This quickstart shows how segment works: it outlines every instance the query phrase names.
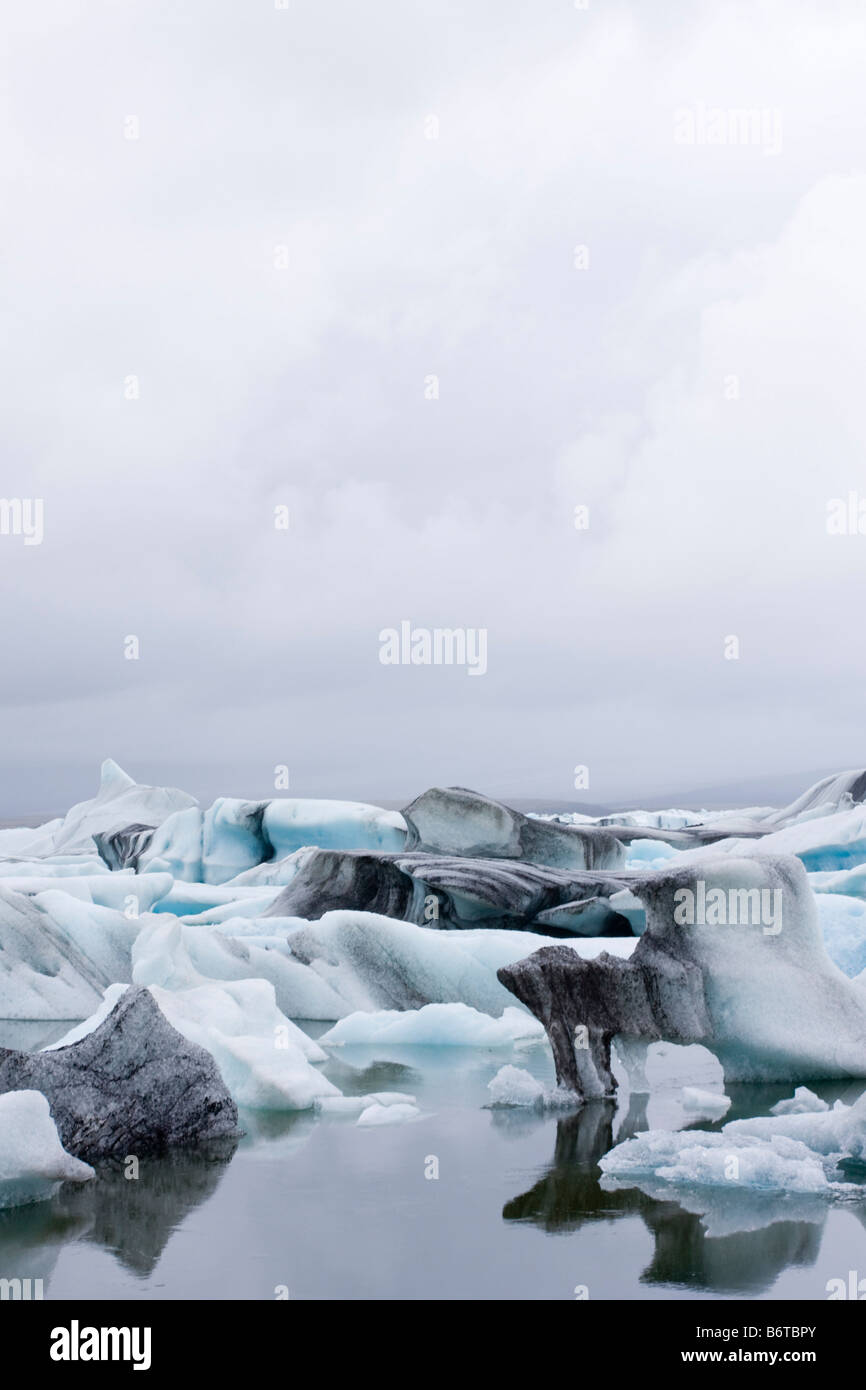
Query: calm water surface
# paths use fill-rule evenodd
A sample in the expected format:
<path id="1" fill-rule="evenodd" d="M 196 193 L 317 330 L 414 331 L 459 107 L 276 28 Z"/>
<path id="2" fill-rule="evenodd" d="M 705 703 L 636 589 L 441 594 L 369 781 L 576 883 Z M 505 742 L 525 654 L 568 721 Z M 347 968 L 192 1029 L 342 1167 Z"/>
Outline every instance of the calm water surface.
<path id="1" fill-rule="evenodd" d="M 52 1201 L 0 1213 L 0 1277 L 43 1278 L 46 1298 L 273 1299 L 277 1286 L 287 1286 L 291 1299 L 572 1299 L 581 1284 L 593 1299 L 702 1298 L 826 1299 L 826 1281 L 866 1269 L 866 1198 L 835 1206 L 822 1200 L 735 1193 L 724 1206 L 725 1231 L 708 1236 L 701 1221 L 701 1195 L 677 1191 L 601 1190 L 597 1160 L 618 1140 L 647 1127 L 684 1127 L 677 1089 L 662 1078 L 652 1096 L 590 1106 L 560 1117 L 487 1109 L 487 1083 L 506 1061 L 525 1067 L 548 1084 L 554 1080 L 547 1046 L 518 1050 L 381 1047 L 344 1049 L 323 1069 L 347 1095 L 396 1089 L 416 1094 L 423 1116 L 413 1123 L 365 1129 L 346 1119 L 241 1114 L 246 1135 L 232 1151 L 143 1162 L 137 1182 L 108 1167 L 84 1187 L 64 1187 Z M 764 1112 L 793 1087 L 730 1087 L 734 1103 L 726 1119 Z M 35 1048 L 53 1041 L 71 1025 L 0 1024 L 0 1044 Z M 863 1085 L 812 1087 L 828 1100 L 857 1098 Z M 695 1084 L 707 1084 L 705 1054 L 697 1054 Z M 438 1161 L 438 1179 L 427 1179 L 432 1157 Z M 315 1036 L 327 1027 L 304 1025 Z"/>

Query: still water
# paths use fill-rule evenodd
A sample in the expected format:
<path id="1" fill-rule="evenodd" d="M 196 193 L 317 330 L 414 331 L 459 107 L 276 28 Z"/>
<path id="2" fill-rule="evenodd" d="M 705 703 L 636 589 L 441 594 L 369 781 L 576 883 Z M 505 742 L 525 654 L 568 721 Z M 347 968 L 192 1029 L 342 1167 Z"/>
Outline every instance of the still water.
<path id="1" fill-rule="evenodd" d="M 572 1299 L 583 1285 L 590 1299 L 739 1298 L 826 1299 L 828 1280 L 866 1277 L 866 1197 L 835 1206 L 820 1199 L 732 1193 L 719 1234 L 708 1235 L 701 1221 L 701 1195 L 676 1191 L 602 1190 L 597 1161 L 615 1142 L 648 1127 L 686 1127 L 677 1087 L 661 1078 L 650 1097 L 596 1104 L 563 1116 L 487 1109 L 487 1083 L 506 1061 L 526 1068 L 549 1085 L 554 1078 L 546 1044 L 519 1051 L 381 1046 L 344 1048 L 323 1069 L 347 1095 L 394 1089 L 415 1094 L 423 1117 L 407 1124 L 361 1129 L 350 1119 L 241 1114 L 245 1137 L 221 1152 L 142 1162 L 138 1180 L 127 1180 L 121 1168 L 101 1167 L 97 1181 L 63 1189 L 49 1202 L 0 1213 L 0 1277 L 42 1279 L 45 1299 L 273 1299 L 283 1288 L 291 1299 Z M 794 1087 L 735 1087 L 727 1119 L 762 1113 Z M 70 1026 L 0 1024 L 0 1045 L 36 1048 L 54 1040 Z M 812 1086 L 826 1099 L 856 1100 L 863 1085 Z M 709 1083 L 698 1059 L 691 1084 Z M 329 1025 L 303 1025 L 315 1036 Z"/>

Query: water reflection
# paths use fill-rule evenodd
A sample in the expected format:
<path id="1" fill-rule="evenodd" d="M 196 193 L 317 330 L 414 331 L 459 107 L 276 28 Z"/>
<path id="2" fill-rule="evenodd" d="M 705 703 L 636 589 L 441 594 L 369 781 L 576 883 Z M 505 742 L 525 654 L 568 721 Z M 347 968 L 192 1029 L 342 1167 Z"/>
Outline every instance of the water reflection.
<path id="1" fill-rule="evenodd" d="M 43 1278 L 47 1285 L 62 1246 L 73 1240 L 90 1242 L 112 1253 L 125 1268 L 143 1279 L 153 1272 L 170 1237 L 192 1210 L 214 1194 L 238 1145 L 234 1138 L 216 1142 L 194 1152 L 180 1151 L 157 1159 L 140 1161 L 138 1178 L 126 1178 L 123 1162 L 99 1163 L 95 1180 L 81 1185 L 66 1184 L 53 1200 L 0 1212 L 0 1274 L 7 1278 Z"/>
<path id="2" fill-rule="evenodd" d="M 405 1092 L 421 1085 L 421 1074 L 411 1066 L 398 1061 L 379 1059 L 355 1067 L 341 1057 L 331 1055 L 323 1071 L 338 1087 L 344 1095 L 361 1096 L 376 1092 L 391 1091 Z"/>
<path id="3" fill-rule="evenodd" d="M 575 1232 L 588 1222 L 600 1217 L 608 1219 L 620 1211 L 640 1211 L 646 1200 L 641 1195 L 626 1191 L 611 1194 L 601 1191 L 598 1161 L 614 1144 L 614 1125 L 617 1109 L 616 1101 L 597 1101 L 557 1121 L 553 1161 L 547 1172 L 530 1190 L 505 1204 L 502 1217 L 508 1221 L 531 1221 L 549 1233 Z M 633 1097 L 618 1137 L 624 1140 L 645 1126 L 646 1096 Z"/>
<path id="4" fill-rule="evenodd" d="M 659 1180 L 619 1182 L 603 1179 L 597 1162 L 615 1144 L 646 1128 L 645 1097 L 634 1097 L 615 1139 L 616 1102 L 595 1102 L 557 1121 L 554 1154 L 549 1169 L 531 1188 L 505 1204 L 502 1214 L 504 1221 L 531 1222 L 550 1234 L 575 1232 L 590 1222 L 637 1214 L 655 1239 L 654 1256 L 640 1277 L 643 1284 L 664 1284 L 727 1295 L 754 1295 L 768 1289 L 788 1266 L 812 1266 L 818 1257 L 828 1205 L 821 1197 L 760 1193 L 753 1190 L 695 1191 L 675 1190 Z M 855 1209 L 866 1222 L 866 1201 Z M 738 1108 L 744 1111 L 748 1101 L 741 1095 Z M 760 1105 L 761 1099 L 753 1094 L 750 1103 Z"/>

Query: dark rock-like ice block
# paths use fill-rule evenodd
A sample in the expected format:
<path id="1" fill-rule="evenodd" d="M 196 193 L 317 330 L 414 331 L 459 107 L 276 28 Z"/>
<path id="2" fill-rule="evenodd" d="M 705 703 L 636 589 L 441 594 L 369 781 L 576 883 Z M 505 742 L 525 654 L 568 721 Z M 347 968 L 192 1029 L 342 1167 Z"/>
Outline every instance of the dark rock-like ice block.
<path id="1" fill-rule="evenodd" d="M 109 1156 L 143 1156 L 238 1134 L 237 1109 L 210 1052 L 187 1040 L 170 1025 L 147 989 L 130 987 L 98 1028 L 77 1042 L 58 1049 L 33 1054 L 0 1048 L 0 1093 L 21 1090 L 38 1090 L 46 1096 L 64 1148 L 79 1159 L 92 1160 Z"/>

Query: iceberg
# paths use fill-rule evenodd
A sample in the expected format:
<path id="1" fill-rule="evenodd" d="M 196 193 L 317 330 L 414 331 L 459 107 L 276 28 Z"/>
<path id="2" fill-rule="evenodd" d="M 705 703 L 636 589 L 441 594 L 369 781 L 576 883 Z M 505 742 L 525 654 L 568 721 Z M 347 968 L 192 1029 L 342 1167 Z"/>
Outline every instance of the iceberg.
<path id="1" fill-rule="evenodd" d="M 866 899 L 866 863 L 849 869 L 809 872 L 810 887 L 818 895 L 828 894 L 854 898 Z"/>
<path id="2" fill-rule="evenodd" d="M 319 1097 L 339 1097 L 339 1090 L 310 1064 L 327 1059 L 322 1049 L 276 1008 L 273 989 L 266 981 L 247 979 L 228 985 L 205 982 L 182 989 L 165 989 L 151 983 L 147 989 L 170 1024 L 183 1037 L 207 1051 L 215 1061 L 224 1082 L 237 1106 L 256 1110 L 290 1111 L 311 1109 Z M 120 983 L 108 989 L 98 1010 L 45 1051 L 67 1047 L 90 1035 L 110 1013 L 129 987 Z"/>
<path id="3" fill-rule="evenodd" d="M 825 946 L 832 961 L 851 979 L 859 975 L 866 969 L 866 902 L 859 898 L 825 893 L 816 896 L 816 911 Z"/>
<path id="4" fill-rule="evenodd" d="M 146 844 L 141 840 L 135 863 L 140 873 L 169 870 L 177 880 L 221 884 L 243 877 L 246 881 L 284 883 L 292 877 L 291 858 L 305 848 L 391 852 L 401 850 L 407 833 L 401 815 L 365 803 L 291 798 L 251 802 L 222 796 L 203 812 L 197 808 L 182 810 L 164 822 Z M 275 878 L 256 874 L 257 869 L 280 862 L 284 865 Z"/>
<path id="5" fill-rule="evenodd" d="M 308 798 L 272 799 L 267 805 L 264 816 L 264 829 L 273 859 L 283 859 L 305 847 L 316 846 L 322 849 L 398 852 L 403 849 L 406 838 L 406 822 L 400 813 L 364 803 Z"/>
<path id="6" fill-rule="evenodd" d="M 866 857 L 866 806 L 859 804 L 850 809 L 796 823 L 768 834 L 760 843 L 760 853 L 796 855 L 809 871 L 835 871 L 847 869 L 862 864 Z"/>
<path id="7" fill-rule="evenodd" d="M 595 825 L 564 825 L 529 817 L 481 794 L 462 788 L 430 788 L 402 811 L 408 831 L 405 846 L 406 851 L 421 851 L 448 857 L 464 857 L 483 860 L 501 858 L 517 860 L 564 870 L 582 869 L 593 870 L 622 868 L 625 861 L 624 847 L 610 831 Z"/>
<path id="8" fill-rule="evenodd" d="M 129 988 L 95 1029 L 75 1043 L 35 1054 L 0 1048 L 0 1093 L 38 1090 L 45 1096 L 64 1148 L 73 1156 L 87 1160 L 112 1156 L 161 1154 L 170 1148 L 237 1135 L 237 1111 L 210 1053 L 185 1039 L 171 1026 L 148 989 Z"/>
<path id="9" fill-rule="evenodd" d="M 84 1183 L 95 1177 L 93 1168 L 66 1152 L 62 1146 L 46 1097 L 36 1090 L 16 1090 L 0 1095 L 0 1209 L 47 1200 L 54 1196 L 63 1182 Z"/>
<path id="10" fill-rule="evenodd" d="M 272 860 L 244 871 L 228 881 L 224 887 L 247 886 L 261 888 L 272 887 L 283 887 L 290 883 L 306 859 L 317 850 L 315 846 L 305 846 L 281 858 Z"/>
<path id="11" fill-rule="evenodd" d="M 285 924 L 284 946 L 297 973 L 284 981 L 283 1009 L 294 1018 L 340 1019 L 356 1011 L 371 1012 L 384 1009 L 416 1010 L 430 1003 L 463 1003 L 482 1013 L 497 1016 L 515 1003 L 513 995 L 496 979 L 499 966 L 523 958 L 529 941 L 537 945 L 553 944 L 554 938 L 498 930 L 434 931 L 372 913 L 339 911 L 326 913 L 319 922 Z M 626 957 L 637 946 L 634 938 L 596 940 L 577 938 L 562 949 L 592 957 L 605 948 Z M 265 918 L 261 926 L 277 925 L 279 919 Z"/>
<path id="12" fill-rule="evenodd" d="M 341 1091 L 310 1063 L 326 1058 L 322 1050 L 276 1008 L 273 988 L 267 981 L 247 980 L 228 985 L 205 984 L 178 992 L 151 985 L 150 990 L 168 1021 L 186 1038 L 207 1050 L 213 1057 L 231 1095 L 239 1106 L 257 1110 L 300 1111 L 311 1108 L 318 1098 L 339 1096 Z"/>
<path id="13" fill-rule="evenodd" d="M 310 1108 L 319 1096 L 339 1096 L 339 1089 L 318 1072 L 311 1063 L 326 1061 L 326 1053 L 278 1008 L 274 986 L 269 980 L 250 978 L 214 980 L 198 971 L 185 944 L 189 935 L 177 921 L 144 931 L 133 947 L 132 978 L 137 985 L 147 986 L 169 1022 L 185 1037 L 207 1049 L 215 1059 L 232 1096 L 239 1105 L 255 1109 L 302 1110 Z"/>
<path id="14" fill-rule="evenodd" d="M 367 1045 L 380 1043 L 434 1046 L 457 1046 L 508 1047 L 516 1043 L 534 1042 L 544 1037 L 544 1028 L 521 1009 L 508 1007 L 498 1019 L 460 1003 L 426 1005 L 413 1011 L 396 1011 L 356 1012 L 344 1018 L 319 1039 L 324 1046 Z"/>
<path id="15" fill-rule="evenodd" d="M 0 879 L 0 1017 L 16 1020 L 51 1020 L 78 1019 L 91 1013 L 100 1001 L 104 988 L 114 981 L 131 979 L 131 948 L 141 926 L 141 919 L 127 919 L 122 913 L 78 900 L 67 892 L 52 890 L 32 897 L 6 889 Z"/>
<path id="16" fill-rule="evenodd" d="M 213 885 L 170 880 L 168 890 L 155 899 L 155 911 L 189 919 L 205 918 L 212 914 L 221 914 L 225 916 L 262 916 L 273 903 L 280 890 L 277 886 Z M 152 879 L 161 880 L 168 877 L 152 873 L 139 876 L 138 882 L 146 884 Z"/>
<path id="17" fill-rule="evenodd" d="M 266 979 L 274 988 L 277 1007 L 288 1017 L 334 1020 L 349 1011 L 323 978 L 291 956 L 289 942 L 293 933 L 306 924 L 270 920 L 266 923 L 237 918 L 216 928 L 188 924 L 164 913 L 144 922 L 134 944 L 138 982 L 175 990 L 200 984 L 203 978 L 218 981 L 238 981 L 250 978 Z"/>
<path id="18" fill-rule="evenodd" d="M 394 855 L 313 850 L 269 910 L 274 915 L 316 919 L 326 912 L 345 909 L 375 913 L 429 927 L 521 929 L 534 925 L 560 929 L 560 934 L 599 935 L 630 935 L 630 920 L 603 901 L 630 885 L 631 876 L 573 869 L 567 871 L 533 863 L 436 855 L 428 852 Z"/>
<path id="19" fill-rule="evenodd" d="M 168 874 L 153 875 L 143 881 L 126 870 L 102 875 L 78 874 L 67 876 L 45 874 L 9 875 L 0 876 L 0 891 L 14 893 L 42 901 L 42 895 L 57 892 L 82 902 L 123 912 L 129 920 L 150 910 L 169 896 L 174 882 Z M 58 900 L 45 898 L 44 903 Z"/>
<path id="20" fill-rule="evenodd" d="M 113 831 L 98 831 L 94 833 L 93 840 L 106 868 L 111 872 L 129 870 L 134 871 L 142 855 L 151 843 L 155 830 L 155 826 L 137 823 L 133 823 Z M 173 811 L 172 815 L 181 814 Z"/>
<path id="21" fill-rule="evenodd" d="M 137 784 L 110 758 L 102 763 L 99 789 L 95 797 L 72 807 L 63 820 L 54 820 L 32 830 L 0 831 L 0 854 L 36 860 L 63 854 L 94 855 L 97 851 L 95 836 L 115 833 L 133 824 L 155 828 L 180 808 L 195 806 L 195 799 L 178 789 L 151 787 Z"/>
<path id="22" fill-rule="evenodd" d="M 768 824 L 784 825 L 806 816 L 813 816 L 817 813 L 824 815 L 850 809 L 866 800 L 866 769 L 854 769 L 824 777 L 811 786 L 792 803 L 778 810 L 771 810 L 765 818 Z"/>
<path id="23" fill-rule="evenodd" d="M 133 860 L 128 860 L 139 874 L 168 872 L 176 880 L 184 882 L 200 882 L 203 877 L 202 860 L 203 812 L 195 805 L 180 810 L 167 817 L 163 824 L 155 829 L 148 843 L 139 843 Z"/>
<path id="24" fill-rule="evenodd" d="M 793 855 L 800 859 L 809 872 L 837 873 L 855 868 L 866 860 L 866 806 L 858 804 L 853 807 L 824 815 L 818 815 L 773 829 L 773 823 L 766 823 L 761 838 L 747 839 L 734 835 L 718 840 L 713 847 L 713 852 L 739 858 L 749 855 L 766 856 Z M 682 851 L 675 862 L 682 864 L 700 861 L 706 851 L 699 847 Z"/>
<path id="25" fill-rule="evenodd" d="M 18 859 L 14 857 L 0 858 L 0 880 L 26 878 L 54 879 L 58 878 L 71 879 L 82 876 L 86 877 L 101 876 L 109 879 L 111 871 L 105 862 L 98 856 L 90 856 L 86 855 L 62 855 L 54 856 L 49 860 Z"/>
<path id="26" fill-rule="evenodd" d="M 431 931 L 370 913 L 328 913 L 317 923 L 274 917 L 230 920 L 215 928 L 193 925 L 161 913 L 143 920 L 134 947 L 138 982 L 180 989 L 205 978 L 226 981 L 255 977 L 271 981 L 279 1008 L 290 1018 L 335 1021 L 357 1011 L 418 1009 L 429 1003 L 465 1003 L 485 1014 L 499 1015 L 516 1001 L 497 981 L 495 971 L 502 964 L 520 958 L 526 951 L 526 937 L 520 933 L 488 931 Z M 576 940 L 573 948 L 591 957 L 605 947 L 628 954 L 636 944 L 634 939 Z M 533 943 L 551 944 L 555 938 L 532 936 Z"/>
<path id="27" fill-rule="evenodd" d="M 628 855 L 625 868 L 642 871 L 663 867 L 666 862 L 677 854 L 676 848 L 665 842 L 652 839 L 642 839 L 638 838 L 631 841 L 628 847 Z"/>
<path id="28" fill-rule="evenodd" d="M 554 1054 L 558 1083 L 584 1097 L 612 1095 L 617 1087 L 609 1064 L 612 1039 L 701 1043 L 720 1060 L 726 1080 L 768 1082 L 866 1076 L 866 992 L 833 964 L 821 938 L 815 904 L 802 864 L 796 858 L 769 856 L 741 859 L 706 852 L 701 861 L 666 868 L 645 879 L 638 890 L 647 912 L 647 927 L 628 961 L 605 955 L 588 961 L 559 945 L 543 948 L 521 961 L 498 969 L 498 979 L 545 1024 Z M 695 917 L 694 904 L 712 904 L 712 910 Z M 764 915 L 771 902 L 778 915 Z"/>
<path id="29" fill-rule="evenodd" d="M 203 813 L 202 828 L 201 879 L 205 884 L 220 884 L 246 870 L 254 867 L 273 856 L 263 829 L 263 822 L 267 803 L 244 801 L 236 798 L 220 797 Z"/>

